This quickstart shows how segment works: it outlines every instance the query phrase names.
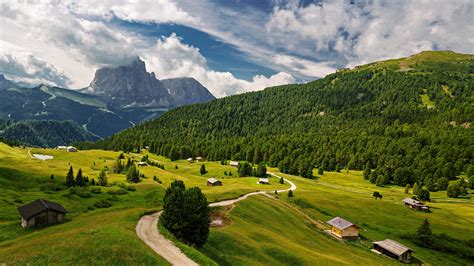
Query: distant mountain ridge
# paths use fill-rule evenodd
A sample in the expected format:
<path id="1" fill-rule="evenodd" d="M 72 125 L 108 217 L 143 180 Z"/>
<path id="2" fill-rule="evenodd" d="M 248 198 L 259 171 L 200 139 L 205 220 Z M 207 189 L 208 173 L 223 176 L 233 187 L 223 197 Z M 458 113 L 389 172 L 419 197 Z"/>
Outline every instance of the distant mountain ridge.
<path id="1" fill-rule="evenodd" d="M 174 78 L 172 79 L 166 79 L 161 81 L 164 86 L 167 90 L 175 102 L 176 106 L 190 105 L 190 104 L 207 102 L 216 99 L 203 85 L 193 78 Z"/>
<path id="2" fill-rule="evenodd" d="M 47 120 L 68 121 L 75 124 L 96 138 L 103 138 L 152 118 L 156 118 L 170 109 L 184 105 L 209 101 L 215 99 L 209 91 L 197 81 L 191 78 L 179 78 L 167 80 L 163 83 L 155 77 L 154 73 L 147 73 L 145 63 L 139 58 L 135 58 L 130 64 L 113 68 L 104 68 L 97 70 L 94 79 L 88 87 L 78 91 L 51 86 L 41 85 L 34 87 L 25 87 L 7 79 L 0 73 L 0 119 L 5 119 L 18 121 L 25 120 Z M 47 141 L 36 141 L 41 145 Z M 70 141 L 78 141 L 82 139 L 75 138 Z"/>

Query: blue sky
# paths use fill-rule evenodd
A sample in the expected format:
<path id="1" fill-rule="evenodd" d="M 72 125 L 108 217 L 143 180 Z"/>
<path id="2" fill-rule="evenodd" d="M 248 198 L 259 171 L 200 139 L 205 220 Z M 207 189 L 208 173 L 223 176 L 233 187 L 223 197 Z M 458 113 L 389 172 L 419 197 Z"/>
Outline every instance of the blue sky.
<path id="1" fill-rule="evenodd" d="M 271 86 L 318 79 L 343 67 L 350 67 L 375 61 L 408 56 L 426 50 L 452 50 L 462 53 L 474 53 L 474 2 L 470 0 L 395 1 L 387 0 L 314 0 L 194 0 L 96 1 L 90 0 L 30 1 L 2 0 L 0 16 L 0 71 L 8 78 L 31 84 L 44 83 L 74 89 L 87 87 L 98 68 L 125 65 L 138 55 L 145 61 L 148 71 L 153 72 L 161 79 L 179 77 L 194 77 L 218 97 L 258 90 Z"/>

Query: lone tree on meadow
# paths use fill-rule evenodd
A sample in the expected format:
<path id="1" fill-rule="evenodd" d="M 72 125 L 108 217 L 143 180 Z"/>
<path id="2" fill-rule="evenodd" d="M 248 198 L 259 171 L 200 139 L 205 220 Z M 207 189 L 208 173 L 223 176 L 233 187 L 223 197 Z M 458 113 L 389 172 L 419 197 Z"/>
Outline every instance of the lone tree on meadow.
<path id="1" fill-rule="evenodd" d="M 419 189 L 417 194 L 416 194 L 419 200 L 424 201 L 430 201 L 430 194 L 429 190 L 425 187 L 421 187 L 423 188 Z"/>
<path id="2" fill-rule="evenodd" d="M 290 189 L 288 192 L 288 197 L 293 197 L 294 195 L 292 190 Z"/>
<path id="3" fill-rule="evenodd" d="M 282 177 L 280 177 L 279 183 L 282 184 L 284 184 L 284 178 Z"/>
<path id="4" fill-rule="evenodd" d="M 416 243 L 422 246 L 429 247 L 431 244 L 433 240 L 433 235 L 430 227 L 430 223 L 426 217 L 423 222 L 417 230 L 415 234 Z"/>
<path id="5" fill-rule="evenodd" d="M 206 168 L 204 164 L 202 164 L 200 170 L 200 174 L 203 175 L 207 173 L 207 172 Z"/>
<path id="6" fill-rule="evenodd" d="M 164 200 L 163 213 L 160 219 L 160 223 L 176 237 L 186 243 L 200 247 L 204 245 L 208 238 L 209 233 L 210 219 L 209 215 L 210 211 L 208 204 L 207 199 L 198 187 L 191 188 L 186 190 L 184 183 L 178 180 L 172 182 L 165 192 Z"/>
<path id="7" fill-rule="evenodd" d="M 382 194 L 377 191 L 375 191 L 374 193 L 373 191 L 373 196 L 377 201 L 378 198 L 382 199 L 383 198 Z"/>
<path id="8" fill-rule="evenodd" d="M 70 168 L 67 174 L 66 179 L 66 185 L 69 187 L 71 187 L 75 185 L 74 175 L 73 168 L 71 165 Z"/>

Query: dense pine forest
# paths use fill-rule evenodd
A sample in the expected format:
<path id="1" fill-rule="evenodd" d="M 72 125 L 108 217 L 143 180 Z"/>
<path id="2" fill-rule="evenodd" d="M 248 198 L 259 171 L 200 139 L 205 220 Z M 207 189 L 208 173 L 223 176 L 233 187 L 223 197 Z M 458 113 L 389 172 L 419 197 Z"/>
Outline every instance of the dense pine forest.
<path id="1" fill-rule="evenodd" d="M 54 147 L 58 145 L 66 145 L 77 141 L 96 140 L 97 138 L 76 124 L 70 121 L 42 120 L 27 120 L 23 121 L 7 120 L 0 120 L 0 136 L 12 143 L 40 147 Z"/>
<path id="2" fill-rule="evenodd" d="M 95 143 L 77 143 L 83 149 L 93 148 L 132 151 L 148 146 L 151 152 L 175 158 L 202 156 L 209 160 L 236 160 L 247 161 L 257 164 L 263 162 L 284 172 L 310 177 L 312 167 L 318 167 L 320 171 L 340 171 L 344 169 L 373 170 L 367 178 L 374 182 L 379 176 L 384 183 L 393 183 L 403 186 L 417 182 L 434 187 L 440 179 L 453 179 L 474 167 L 474 131 L 472 123 L 474 119 L 474 56 L 449 52 L 425 52 L 408 58 L 378 62 L 350 70 L 344 69 L 314 82 L 268 88 L 263 91 L 228 97 L 207 103 L 181 107 L 166 113 L 158 119 L 141 124 Z"/>

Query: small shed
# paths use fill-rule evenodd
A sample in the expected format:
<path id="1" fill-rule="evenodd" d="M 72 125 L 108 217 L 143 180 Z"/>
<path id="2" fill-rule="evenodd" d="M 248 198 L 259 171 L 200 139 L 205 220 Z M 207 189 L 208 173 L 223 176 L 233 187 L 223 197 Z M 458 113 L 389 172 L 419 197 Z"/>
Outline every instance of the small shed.
<path id="1" fill-rule="evenodd" d="M 60 150 L 67 150 L 67 146 L 57 146 L 57 148 L 55 149 Z"/>
<path id="2" fill-rule="evenodd" d="M 407 263 L 411 262 L 413 250 L 395 241 L 390 239 L 388 239 L 381 241 L 373 242 L 373 249 L 383 254 L 396 259 L 403 262 Z"/>
<path id="3" fill-rule="evenodd" d="M 230 160 L 229 165 L 234 167 L 238 167 L 239 164 L 238 161 L 231 161 Z"/>
<path id="4" fill-rule="evenodd" d="M 144 167 L 148 165 L 146 162 L 139 162 L 136 164 L 140 167 Z"/>
<path id="5" fill-rule="evenodd" d="M 65 215 L 67 211 L 63 206 L 57 203 L 42 199 L 39 199 L 18 208 L 21 218 L 21 225 L 23 228 L 40 225 L 47 225 L 61 223 L 65 221 Z"/>
<path id="6" fill-rule="evenodd" d="M 403 202 L 405 206 L 414 210 L 427 212 L 429 211 L 429 207 L 426 205 L 417 200 L 410 198 L 406 198 L 401 202 Z"/>
<path id="7" fill-rule="evenodd" d="M 270 184 L 269 179 L 267 178 L 259 178 L 259 179 L 258 183 L 261 184 Z"/>
<path id="8" fill-rule="evenodd" d="M 196 160 L 198 161 L 202 161 L 205 159 L 202 157 L 196 157 Z"/>
<path id="9" fill-rule="evenodd" d="M 222 182 L 214 178 L 209 178 L 207 181 L 207 186 L 222 186 Z"/>
<path id="10" fill-rule="evenodd" d="M 186 160 L 190 163 L 194 162 L 194 159 L 190 157 L 191 158 L 189 158 Z"/>
<path id="11" fill-rule="evenodd" d="M 77 149 L 76 148 L 72 146 L 68 146 L 67 149 L 68 152 L 77 152 Z"/>
<path id="12" fill-rule="evenodd" d="M 359 228 L 360 227 L 340 217 L 336 217 L 327 222 L 331 227 L 331 229 L 330 233 L 339 238 L 344 239 L 358 239 Z"/>

